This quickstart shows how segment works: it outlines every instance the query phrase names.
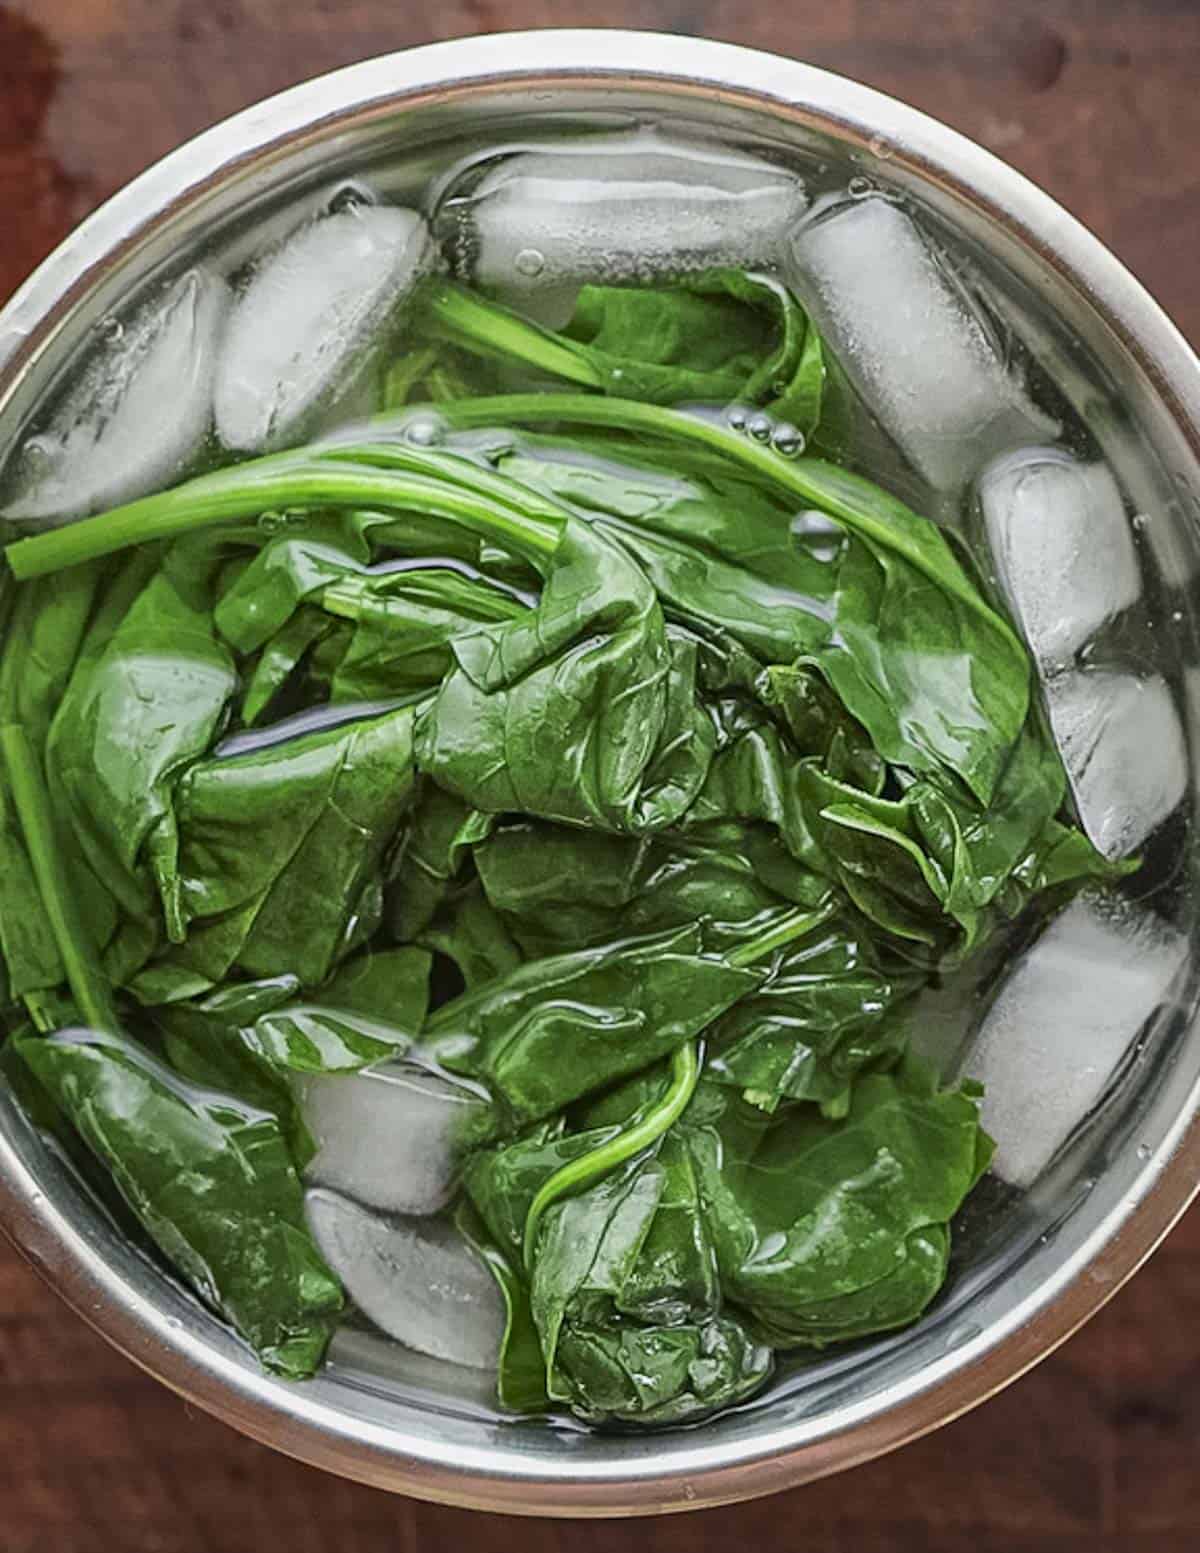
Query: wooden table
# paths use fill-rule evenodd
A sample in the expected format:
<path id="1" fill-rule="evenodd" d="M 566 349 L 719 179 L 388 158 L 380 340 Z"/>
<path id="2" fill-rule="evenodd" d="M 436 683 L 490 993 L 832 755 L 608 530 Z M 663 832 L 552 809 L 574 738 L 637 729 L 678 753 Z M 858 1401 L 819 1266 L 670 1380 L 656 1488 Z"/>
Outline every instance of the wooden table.
<path id="1" fill-rule="evenodd" d="M 0 1248 L 0 1548 L 9 1553 L 432 1553 L 441 1548 L 586 1553 L 629 1546 L 678 1553 L 730 1547 L 818 1553 L 1195 1553 L 1200 1539 L 1200 1220 L 1194 1214 L 1141 1276 L 1064 1349 L 990 1405 L 911 1448 L 851 1474 L 748 1507 L 635 1523 L 530 1523 L 424 1506 L 329 1478 L 247 1442 L 185 1406 L 114 1353 L 58 1303 L 11 1252 Z M 647 26 L 772 48 L 863 79 L 936 114 L 1017 164 L 1098 232 L 1158 297 L 1193 341 L 1200 341 L 1200 7 L 1188 0 L 924 0 L 612 0 L 592 6 L 567 0 L 443 0 L 426 15 L 395 0 L 0 0 L 0 299 L 98 201 L 177 142 L 251 101 L 310 75 L 390 48 L 462 34 L 552 23 Z"/>

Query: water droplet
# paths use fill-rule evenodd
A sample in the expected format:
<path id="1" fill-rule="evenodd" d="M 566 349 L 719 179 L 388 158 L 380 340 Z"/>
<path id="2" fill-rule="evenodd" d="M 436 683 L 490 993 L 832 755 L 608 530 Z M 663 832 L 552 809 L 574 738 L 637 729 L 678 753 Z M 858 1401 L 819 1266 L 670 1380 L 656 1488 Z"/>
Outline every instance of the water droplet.
<path id="1" fill-rule="evenodd" d="M 735 405 L 729 408 L 726 414 L 727 423 L 732 430 L 740 432 L 745 430 L 749 416 L 748 412 L 744 407 Z"/>
<path id="2" fill-rule="evenodd" d="M 772 437 L 773 448 L 784 457 L 795 457 L 804 450 L 805 438 L 798 428 L 789 423 L 781 422 L 775 425 Z"/>
<path id="3" fill-rule="evenodd" d="M 754 416 L 749 422 L 747 428 L 750 436 L 760 442 L 769 442 L 771 438 L 774 427 L 772 420 L 766 415 L 761 413 Z"/>
<path id="4" fill-rule="evenodd" d="M 1146 1142 L 1138 1145 L 1136 1152 L 1139 1159 L 1143 1160 L 1147 1160 L 1151 1157 L 1152 1151 L 1151 1147 Z"/>
<path id="5" fill-rule="evenodd" d="M 545 257 L 540 251 L 534 248 L 527 248 L 518 252 L 514 261 L 517 271 L 524 276 L 532 278 L 541 274 L 545 266 Z"/>
<path id="6" fill-rule="evenodd" d="M 411 421 L 405 431 L 406 440 L 415 446 L 426 447 L 434 446 L 442 441 L 444 434 L 444 426 L 440 420 L 431 416 L 420 416 Z"/>
<path id="7" fill-rule="evenodd" d="M 849 180 L 847 187 L 848 192 L 852 198 L 859 199 L 869 196 L 875 192 L 875 186 L 871 179 L 862 175 L 856 175 Z"/>
<path id="8" fill-rule="evenodd" d="M 1136 513 L 1131 520 L 1134 528 L 1142 532 L 1146 527 L 1149 521 L 1148 515 L 1144 513 Z"/>
<path id="9" fill-rule="evenodd" d="M 114 344 L 122 339 L 124 332 L 124 326 L 118 318 L 111 315 L 107 315 L 99 320 L 95 327 L 97 334 L 106 342 Z"/>
<path id="10" fill-rule="evenodd" d="M 872 154 L 881 161 L 889 159 L 893 154 L 893 149 L 890 143 L 882 135 L 874 135 L 869 142 L 869 148 Z"/>
<path id="11" fill-rule="evenodd" d="M 1176 609 L 1172 613 L 1171 618 L 1173 622 L 1177 624 L 1182 622 L 1184 618 L 1184 611 Z"/>
<path id="12" fill-rule="evenodd" d="M 166 1326 L 173 1331 L 177 1331 L 182 1330 L 183 1324 L 182 1320 L 177 1317 L 167 1317 Z"/>

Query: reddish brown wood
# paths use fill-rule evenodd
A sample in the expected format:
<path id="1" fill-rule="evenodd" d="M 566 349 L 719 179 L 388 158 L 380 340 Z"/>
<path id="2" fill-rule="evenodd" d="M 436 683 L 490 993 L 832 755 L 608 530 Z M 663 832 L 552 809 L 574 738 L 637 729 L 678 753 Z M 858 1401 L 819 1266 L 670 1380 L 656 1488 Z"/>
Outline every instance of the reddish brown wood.
<path id="1" fill-rule="evenodd" d="M 8 1251 L 0 1248 L 0 1539 L 4 1553 L 414 1553 L 467 1546 L 475 1553 L 594 1553 L 624 1547 L 679 1553 L 735 1548 L 823 1553 L 1194 1553 L 1200 1541 L 1200 1220 L 1193 1215 L 1152 1263 L 1085 1331 L 1018 1385 L 976 1413 L 899 1454 L 842 1477 L 758 1504 L 651 1523 L 539 1525 L 430 1507 L 349 1485 L 290 1462 L 190 1410 L 107 1348 Z M 544 24 L 644 26 L 721 37 L 794 55 L 866 80 L 949 121 L 1029 173 L 1102 236 L 1153 291 L 1193 341 L 1200 341 L 1200 90 L 1200 11 L 1192 0 L 895 0 L 871 5 L 844 0 L 610 0 L 594 5 L 563 0 L 444 0 L 436 7 L 401 6 L 394 0 L 0 0 L 0 300 L 95 203 L 181 139 L 274 89 L 367 55 L 434 38 Z"/>

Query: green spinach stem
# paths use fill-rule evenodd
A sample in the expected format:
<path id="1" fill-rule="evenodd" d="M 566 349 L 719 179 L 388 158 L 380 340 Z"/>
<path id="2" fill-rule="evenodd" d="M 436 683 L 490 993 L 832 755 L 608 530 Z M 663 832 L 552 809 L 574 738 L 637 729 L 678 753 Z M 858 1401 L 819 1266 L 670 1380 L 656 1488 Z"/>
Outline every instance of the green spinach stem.
<path id="1" fill-rule="evenodd" d="M 544 1182 L 533 1199 L 525 1222 L 523 1255 L 526 1271 L 531 1269 L 537 1237 L 544 1214 L 553 1203 L 564 1197 L 579 1192 L 658 1140 L 682 1114 L 691 1098 L 700 1074 L 700 1055 L 697 1041 L 689 1041 L 672 1056 L 670 1080 L 661 1097 L 639 1122 L 613 1138 L 564 1165 Z"/>
<path id="2" fill-rule="evenodd" d="M 581 1191 L 636 1154 L 651 1146 L 677 1121 L 687 1107 L 699 1078 L 701 1069 L 699 1043 L 690 1040 L 673 1055 L 669 1085 L 655 1105 L 639 1122 L 611 1139 L 562 1166 L 541 1185 L 532 1203 L 525 1222 L 523 1255 L 527 1272 L 531 1267 L 537 1236 L 545 1211 L 557 1200 Z M 836 913 L 833 903 L 815 910 L 798 908 L 784 916 L 767 931 L 725 956 L 726 964 L 740 968 L 752 964 L 823 923 Z"/>
<path id="3" fill-rule="evenodd" d="M 110 989 L 62 864 L 55 832 L 56 827 L 38 754 L 23 726 L 11 722 L 0 728 L 0 749 L 7 772 L 14 805 L 21 826 L 34 876 L 59 949 L 69 986 L 82 1018 L 92 1028 L 111 1032 L 118 1027 Z"/>
<path id="4" fill-rule="evenodd" d="M 769 929 L 725 956 L 726 963 L 737 968 L 749 966 L 798 938 L 803 936 L 835 915 L 837 906 L 832 902 L 816 909 L 798 908 L 786 914 Z"/>
<path id="5" fill-rule="evenodd" d="M 531 515 L 523 486 L 521 508 L 486 499 L 470 488 L 472 467 L 465 459 L 446 458 L 437 478 L 411 472 L 408 467 L 381 469 L 355 458 L 352 445 L 255 460 L 195 479 L 166 492 L 145 497 L 97 516 L 13 542 L 4 551 L 13 575 L 23 581 L 154 540 L 172 539 L 210 525 L 257 516 L 268 511 L 321 507 L 368 508 L 433 515 L 483 534 L 537 564 L 552 556 L 561 538 L 562 512 L 557 508 L 555 523 Z M 392 460 L 408 462 L 419 450 L 387 449 Z M 491 482 L 505 486 L 512 502 L 513 483 L 477 470 Z"/>
<path id="6" fill-rule="evenodd" d="M 930 523 L 930 541 L 940 552 L 936 560 L 906 528 L 919 517 L 866 479 L 815 458 L 791 459 L 710 419 L 663 406 L 599 395 L 540 392 L 456 400 L 437 407 L 446 420 L 461 427 L 549 422 L 591 424 L 702 444 L 748 469 L 789 496 L 822 511 L 879 546 L 898 553 L 945 590 L 953 593 L 981 615 L 1020 651 L 1024 652 L 1007 623 L 986 605 L 935 527 Z M 873 511 L 882 501 L 889 512 Z"/>
<path id="7" fill-rule="evenodd" d="M 500 306 L 486 302 L 452 283 L 442 282 L 427 295 L 425 326 L 443 340 L 488 358 L 513 359 L 586 387 L 601 388 L 604 380 L 591 363 L 553 335 Z"/>

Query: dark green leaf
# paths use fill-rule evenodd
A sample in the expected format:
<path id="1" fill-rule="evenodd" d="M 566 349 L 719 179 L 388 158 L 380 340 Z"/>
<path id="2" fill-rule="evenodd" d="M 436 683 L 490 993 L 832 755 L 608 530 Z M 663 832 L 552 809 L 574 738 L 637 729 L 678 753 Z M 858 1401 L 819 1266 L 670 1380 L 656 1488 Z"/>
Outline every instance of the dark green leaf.
<path id="1" fill-rule="evenodd" d="M 321 1260 L 304 1227 L 301 1188 L 277 1119 L 227 1095 L 192 1089 L 124 1037 L 76 1031 L 20 1043 L 21 1054 L 114 1177 L 122 1193 L 154 1241 L 207 1301 L 220 1310 L 256 1349 L 266 1367 L 293 1379 L 312 1373 L 320 1361 L 342 1303 L 341 1287 Z"/>
<path id="2" fill-rule="evenodd" d="M 691 927 L 528 963 L 439 1009 L 426 1026 L 429 1050 L 447 1069 L 486 1081 L 520 1124 L 548 1116 L 598 1087 L 644 1067 L 677 1049 L 762 980 L 759 975 L 701 955 L 699 929 Z"/>

